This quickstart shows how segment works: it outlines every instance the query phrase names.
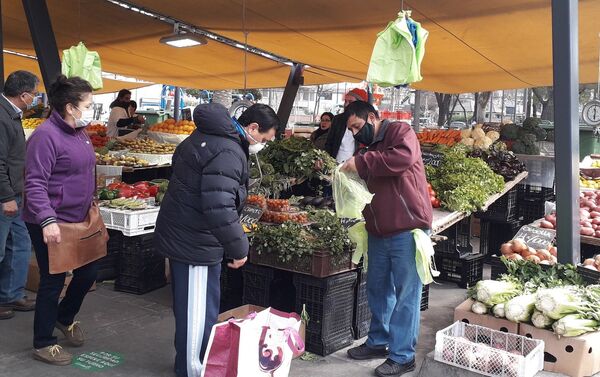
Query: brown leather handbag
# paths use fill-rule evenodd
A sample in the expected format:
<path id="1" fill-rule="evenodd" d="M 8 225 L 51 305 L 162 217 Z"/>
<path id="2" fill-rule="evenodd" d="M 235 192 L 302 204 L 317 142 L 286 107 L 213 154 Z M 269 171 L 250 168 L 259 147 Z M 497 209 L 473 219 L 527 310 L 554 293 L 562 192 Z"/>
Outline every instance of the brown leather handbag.
<path id="1" fill-rule="evenodd" d="M 61 243 L 55 243 L 53 242 L 48 245 L 49 267 L 49 274 L 55 274 L 62 273 L 76 269 L 104 257 L 107 253 L 107 243 L 109 236 L 97 205 L 94 202 L 91 206 L 85 221 L 80 223 L 58 223 L 61 233 Z"/>

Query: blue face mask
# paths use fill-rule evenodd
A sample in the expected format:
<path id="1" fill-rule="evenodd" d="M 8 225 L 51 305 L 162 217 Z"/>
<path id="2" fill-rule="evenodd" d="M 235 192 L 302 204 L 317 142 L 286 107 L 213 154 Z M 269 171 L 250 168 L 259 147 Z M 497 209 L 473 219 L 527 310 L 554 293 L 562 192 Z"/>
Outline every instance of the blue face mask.
<path id="1" fill-rule="evenodd" d="M 25 92 L 22 94 L 25 94 L 30 97 L 32 98 L 32 102 L 29 104 L 26 103 L 27 107 L 26 106 L 26 110 L 29 110 L 37 106 L 38 102 L 38 98 L 37 96 L 33 96 L 29 93 Z"/>

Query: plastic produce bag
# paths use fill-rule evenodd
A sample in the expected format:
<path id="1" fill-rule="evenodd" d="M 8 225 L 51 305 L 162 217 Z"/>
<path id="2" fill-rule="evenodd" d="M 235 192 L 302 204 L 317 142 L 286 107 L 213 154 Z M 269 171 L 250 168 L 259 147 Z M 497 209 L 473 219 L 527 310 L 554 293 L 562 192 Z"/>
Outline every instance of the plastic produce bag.
<path id="1" fill-rule="evenodd" d="M 415 242 L 416 249 L 415 260 L 418 274 L 423 284 L 426 285 L 434 282 L 433 278 L 438 276 L 441 274 L 435 269 L 434 254 L 434 249 L 430 237 L 422 229 L 415 229 L 412 231 Z"/>
<path id="2" fill-rule="evenodd" d="M 400 12 L 397 19 L 389 23 L 385 30 L 381 31 L 377 37 L 373 50 L 367 75 L 367 81 L 385 87 L 408 84 L 422 80 L 420 68 L 425 52 L 425 45 L 428 35 L 428 31 L 421 27 L 420 23 L 416 22 L 409 18 L 411 14 L 404 12 Z M 415 36 L 410 32 L 409 23 L 415 28 Z"/>
<path id="3" fill-rule="evenodd" d="M 342 219 L 355 219 L 362 220 L 348 228 L 348 233 L 349 237 L 356 245 L 356 249 L 352 257 L 352 262 L 358 264 L 364 255 L 363 268 L 367 268 L 366 254 L 368 247 L 368 236 L 362 214 L 363 208 L 372 201 L 373 195 L 369 191 L 364 181 L 357 174 L 342 172 L 340 165 L 334 172 L 332 188 L 336 211 L 337 216 Z"/>
<path id="4" fill-rule="evenodd" d="M 102 89 L 103 85 L 101 69 L 101 63 L 99 55 L 96 51 L 89 51 L 85 46 L 83 42 L 79 42 L 78 46 L 73 46 L 67 50 L 63 50 L 63 55 L 61 71 L 65 76 L 69 77 L 78 76 L 88 81 L 94 90 Z"/>

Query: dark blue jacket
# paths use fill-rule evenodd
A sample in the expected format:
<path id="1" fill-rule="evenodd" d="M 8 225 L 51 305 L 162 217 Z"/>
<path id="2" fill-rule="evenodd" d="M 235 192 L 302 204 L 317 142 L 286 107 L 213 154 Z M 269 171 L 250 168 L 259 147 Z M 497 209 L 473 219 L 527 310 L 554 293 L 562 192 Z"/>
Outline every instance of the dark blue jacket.
<path id="1" fill-rule="evenodd" d="M 239 215 L 247 197 L 248 165 L 247 145 L 244 145 L 225 107 L 218 104 L 203 104 L 195 108 L 193 118 L 198 128 L 178 146 L 173 157 L 173 173 L 157 219 L 155 234 L 155 246 L 162 255 L 186 264 L 208 266 L 220 263 L 224 257 L 240 260 L 246 256 L 250 245 L 239 221 Z"/>

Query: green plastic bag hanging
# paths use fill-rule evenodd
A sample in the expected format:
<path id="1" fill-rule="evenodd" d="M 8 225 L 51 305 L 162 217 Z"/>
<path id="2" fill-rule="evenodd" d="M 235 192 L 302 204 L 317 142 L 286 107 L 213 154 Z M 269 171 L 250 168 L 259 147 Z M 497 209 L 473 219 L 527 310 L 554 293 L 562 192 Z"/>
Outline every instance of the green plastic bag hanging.
<path id="1" fill-rule="evenodd" d="M 99 54 L 95 51 L 89 51 L 82 41 L 77 46 L 73 46 L 67 50 L 63 50 L 63 55 L 61 71 L 65 76 L 70 77 L 78 76 L 88 81 L 94 90 L 102 89 L 103 85 L 101 65 Z"/>
<path id="2" fill-rule="evenodd" d="M 410 11 L 398 13 L 398 18 L 388 24 L 386 28 L 378 34 L 372 53 L 367 75 L 367 81 L 385 87 L 408 84 L 422 80 L 420 67 L 425 54 L 425 45 L 429 33 L 421 25 L 410 18 Z M 416 46 L 408 24 L 414 25 L 416 36 Z"/>
<path id="3" fill-rule="evenodd" d="M 441 274 L 435 269 L 434 254 L 434 249 L 430 238 L 422 229 L 415 229 L 412 231 L 416 248 L 415 260 L 418 274 L 423 284 L 426 285 L 434 282 L 433 278 L 438 276 Z"/>
<path id="4" fill-rule="evenodd" d="M 356 244 L 356 249 L 352 257 L 353 263 L 358 264 L 364 255 L 363 267 L 366 269 L 367 265 L 367 260 L 368 236 L 362 214 L 363 208 L 372 201 L 373 195 L 369 191 L 364 181 L 357 174 L 342 172 L 340 165 L 334 172 L 332 189 L 336 209 L 336 213 L 339 218 L 346 219 L 362 220 L 352 226 L 348 229 L 349 238 Z"/>

